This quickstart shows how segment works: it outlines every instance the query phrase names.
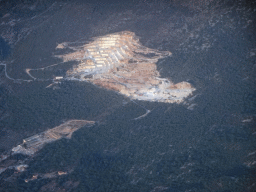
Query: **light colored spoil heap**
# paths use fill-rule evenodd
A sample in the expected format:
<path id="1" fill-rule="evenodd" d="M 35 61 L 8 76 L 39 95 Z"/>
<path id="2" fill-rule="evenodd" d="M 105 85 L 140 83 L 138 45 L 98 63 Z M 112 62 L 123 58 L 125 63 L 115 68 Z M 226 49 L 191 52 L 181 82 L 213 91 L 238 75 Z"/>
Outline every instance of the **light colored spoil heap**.
<path id="1" fill-rule="evenodd" d="M 169 80 L 164 78 L 160 78 L 160 74 L 157 70 L 156 64 L 159 59 L 166 57 L 171 56 L 171 52 L 165 51 L 159 51 L 142 46 L 133 32 L 124 31 L 122 32 L 116 33 L 94 38 L 93 41 L 80 47 L 75 47 L 69 46 L 69 43 L 63 43 L 58 45 L 57 48 L 63 48 L 67 47 L 74 50 L 74 52 L 68 54 L 55 56 L 63 59 L 64 62 L 73 60 L 74 61 L 79 61 L 79 63 L 67 72 L 67 79 L 73 80 L 88 81 L 101 87 L 117 91 L 118 92 L 133 99 L 149 101 L 153 101 L 171 103 L 180 103 L 195 90 L 188 82 L 183 82 L 174 84 Z"/>
<path id="2" fill-rule="evenodd" d="M 43 147 L 46 143 L 50 143 L 59 139 L 64 138 L 70 139 L 73 133 L 74 132 L 84 126 L 90 126 L 94 125 L 95 121 L 77 120 L 70 120 L 52 129 L 50 129 L 46 131 L 35 135 L 28 138 L 24 139 L 22 144 L 17 146 L 12 149 L 12 154 L 18 154 L 16 153 L 27 155 L 32 155 L 39 150 L 43 148 Z"/>

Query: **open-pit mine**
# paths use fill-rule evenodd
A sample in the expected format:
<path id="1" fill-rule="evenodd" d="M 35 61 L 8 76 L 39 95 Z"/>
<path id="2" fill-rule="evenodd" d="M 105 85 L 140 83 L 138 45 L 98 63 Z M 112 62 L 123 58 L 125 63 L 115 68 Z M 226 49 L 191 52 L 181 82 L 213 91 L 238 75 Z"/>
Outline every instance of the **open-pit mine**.
<path id="1" fill-rule="evenodd" d="M 174 103 L 180 103 L 195 90 L 190 83 L 184 81 L 176 84 L 172 83 L 169 79 L 161 78 L 156 64 L 158 60 L 172 55 L 172 53 L 168 51 L 160 51 L 148 48 L 144 46 L 139 42 L 139 38 L 133 32 L 127 31 L 124 31 L 93 38 L 92 41 L 81 46 L 74 46 L 74 43 L 66 42 L 59 44 L 55 49 L 71 49 L 73 52 L 61 55 L 54 55 L 57 57 L 62 59 L 64 63 L 71 61 L 75 61 L 78 63 L 66 72 L 65 77 L 55 77 L 55 81 L 64 80 L 75 80 L 91 82 L 95 85 L 108 89 L 113 90 L 132 99 L 157 102 Z M 36 78 L 30 73 L 31 69 L 27 69 L 26 71 L 28 75 L 36 80 Z M 50 67 L 48 67 L 32 70 L 43 70 Z"/>

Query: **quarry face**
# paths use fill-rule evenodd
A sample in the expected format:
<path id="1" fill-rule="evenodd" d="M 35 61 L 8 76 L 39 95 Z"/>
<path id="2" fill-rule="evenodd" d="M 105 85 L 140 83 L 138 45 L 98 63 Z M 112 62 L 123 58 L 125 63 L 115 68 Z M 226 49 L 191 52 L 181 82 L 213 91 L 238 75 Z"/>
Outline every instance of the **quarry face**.
<path id="1" fill-rule="evenodd" d="M 176 84 L 172 83 L 169 79 L 161 78 L 156 65 L 159 59 L 171 56 L 173 53 L 166 51 L 160 51 L 148 48 L 144 46 L 139 42 L 139 38 L 133 32 L 127 31 L 120 32 L 94 38 L 90 43 L 77 47 L 72 46 L 71 43 L 65 42 L 58 45 L 56 49 L 68 48 L 73 50 L 74 52 L 62 55 L 56 55 L 56 57 L 61 58 L 64 62 L 73 61 L 78 61 L 78 64 L 66 72 L 66 79 L 71 80 L 88 81 L 100 87 L 113 90 L 132 99 L 148 101 L 171 103 L 180 103 L 195 90 L 190 83 L 184 81 Z"/>

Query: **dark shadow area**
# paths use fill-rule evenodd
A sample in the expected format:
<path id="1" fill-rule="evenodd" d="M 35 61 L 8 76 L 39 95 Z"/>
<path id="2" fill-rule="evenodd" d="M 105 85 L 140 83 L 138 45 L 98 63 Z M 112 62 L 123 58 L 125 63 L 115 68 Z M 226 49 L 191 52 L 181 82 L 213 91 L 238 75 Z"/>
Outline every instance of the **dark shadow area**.
<path id="1" fill-rule="evenodd" d="M 7 58 L 11 52 L 11 48 L 10 47 L 1 36 L 0 39 L 0 60 L 3 60 Z"/>

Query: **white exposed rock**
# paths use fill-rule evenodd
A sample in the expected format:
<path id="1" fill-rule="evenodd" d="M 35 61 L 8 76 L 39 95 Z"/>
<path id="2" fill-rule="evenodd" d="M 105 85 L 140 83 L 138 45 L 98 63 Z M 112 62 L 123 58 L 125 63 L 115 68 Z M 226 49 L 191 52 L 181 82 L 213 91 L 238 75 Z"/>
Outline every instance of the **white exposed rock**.
<path id="1" fill-rule="evenodd" d="M 132 99 L 158 102 L 175 103 L 179 103 L 183 102 L 185 98 L 192 94 L 195 89 L 187 82 L 181 82 L 176 84 L 172 83 L 169 79 L 161 78 L 156 66 L 158 60 L 172 55 L 172 53 L 167 51 L 160 51 L 148 48 L 144 46 L 139 42 L 139 39 L 133 32 L 127 31 L 120 32 L 94 38 L 91 42 L 79 47 L 73 47 L 71 43 L 65 42 L 58 45 L 56 49 L 68 48 L 74 50 L 74 52 L 63 55 L 57 55 L 56 57 L 63 59 L 64 62 L 72 61 L 76 61 L 80 62 L 71 69 L 67 71 L 66 79 L 70 80 L 87 81 L 104 88 L 114 90 Z"/>

